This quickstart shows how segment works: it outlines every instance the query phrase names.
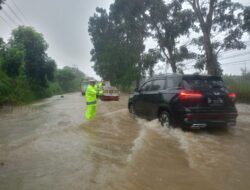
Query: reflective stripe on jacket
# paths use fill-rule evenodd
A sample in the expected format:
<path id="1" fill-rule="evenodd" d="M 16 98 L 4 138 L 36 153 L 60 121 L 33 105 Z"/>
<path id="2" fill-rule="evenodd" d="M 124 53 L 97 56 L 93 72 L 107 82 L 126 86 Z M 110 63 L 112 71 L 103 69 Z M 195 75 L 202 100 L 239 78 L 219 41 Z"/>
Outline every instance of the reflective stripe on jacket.
<path id="1" fill-rule="evenodd" d="M 86 102 L 87 105 L 94 105 L 98 102 L 94 101 L 92 102 Z"/>

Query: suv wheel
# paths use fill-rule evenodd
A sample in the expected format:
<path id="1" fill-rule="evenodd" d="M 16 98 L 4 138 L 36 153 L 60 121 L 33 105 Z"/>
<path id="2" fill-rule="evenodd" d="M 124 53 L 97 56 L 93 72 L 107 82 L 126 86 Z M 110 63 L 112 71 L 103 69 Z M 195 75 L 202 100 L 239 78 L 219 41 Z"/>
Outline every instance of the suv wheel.
<path id="1" fill-rule="evenodd" d="M 166 111 L 162 111 L 159 116 L 159 120 L 162 126 L 163 127 L 170 128 L 171 126 L 171 121 L 169 113 Z"/>

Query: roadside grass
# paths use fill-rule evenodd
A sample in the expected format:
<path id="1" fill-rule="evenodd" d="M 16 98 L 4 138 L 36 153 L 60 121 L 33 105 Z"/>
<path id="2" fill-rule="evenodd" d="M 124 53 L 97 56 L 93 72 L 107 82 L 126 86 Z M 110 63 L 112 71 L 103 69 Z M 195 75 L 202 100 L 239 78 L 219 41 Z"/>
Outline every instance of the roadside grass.
<path id="1" fill-rule="evenodd" d="M 224 76 L 224 80 L 226 84 L 232 92 L 236 93 L 238 103 L 239 102 L 246 103 L 250 103 L 250 77 L 248 76 Z"/>

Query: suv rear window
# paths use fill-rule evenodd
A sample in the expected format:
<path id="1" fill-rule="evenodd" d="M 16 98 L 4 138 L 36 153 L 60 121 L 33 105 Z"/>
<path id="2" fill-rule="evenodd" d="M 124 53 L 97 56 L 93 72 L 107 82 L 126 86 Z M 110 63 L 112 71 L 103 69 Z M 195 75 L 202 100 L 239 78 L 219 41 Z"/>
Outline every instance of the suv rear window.
<path id="1" fill-rule="evenodd" d="M 184 76 L 183 80 L 183 84 L 185 88 L 190 89 L 208 89 L 221 88 L 225 88 L 224 83 L 222 79 L 218 77 L 206 77 L 200 78 L 202 77 L 196 78 L 189 77 L 185 78 Z"/>

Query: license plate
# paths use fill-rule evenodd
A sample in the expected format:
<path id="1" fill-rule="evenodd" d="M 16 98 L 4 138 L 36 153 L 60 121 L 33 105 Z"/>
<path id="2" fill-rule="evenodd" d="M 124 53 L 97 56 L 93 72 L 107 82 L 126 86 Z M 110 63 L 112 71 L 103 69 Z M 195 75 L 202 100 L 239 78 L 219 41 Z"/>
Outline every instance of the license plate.
<path id="1" fill-rule="evenodd" d="M 218 98 L 214 99 L 208 98 L 208 103 L 211 105 L 220 105 L 224 104 L 224 100 L 222 98 Z"/>

